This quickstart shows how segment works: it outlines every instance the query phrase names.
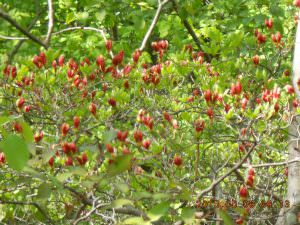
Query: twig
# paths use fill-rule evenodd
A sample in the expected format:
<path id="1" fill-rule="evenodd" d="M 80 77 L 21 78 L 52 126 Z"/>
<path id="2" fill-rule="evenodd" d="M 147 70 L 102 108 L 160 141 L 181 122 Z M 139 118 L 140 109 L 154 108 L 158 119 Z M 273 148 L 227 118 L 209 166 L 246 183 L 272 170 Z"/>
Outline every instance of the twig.
<path id="1" fill-rule="evenodd" d="M 54 18 L 53 4 L 52 0 L 48 0 L 48 15 L 49 19 L 48 24 L 48 28 L 47 35 L 45 40 L 45 44 L 48 45 L 49 45 L 51 38 L 51 37 L 53 31 L 54 21 L 53 17 Z"/>
<path id="2" fill-rule="evenodd" d="M 13 19 L 6 13 L 4 12 L 0 9 L 0 17 L 1 17 L 7 21 L 16 28 L 20 31 L 26 36 L 33 41 L 47 49 L 49 47 L 44 43 L 38 38 L 30 33 L 22 27 Z M 16 40 L 15 38 L 14 40 Z"/>
<path id="3" fill-rule="evenodd" d="M 156 13 L 148 30 L 145 36 L 144 37 L 144 38 L 140 47 L 139 48 L 140 51 L 142 51 L 144 50 L 149 39 L 157 23 L 161 13 L 163 6 L 170 0 L 165 0 L 162 2 L 159 0 L 158 3 L 158 7 Z"/>
<path id="4" fill-rule="evenodd" d="M 83 216 L 79 218 L 75 221 L 74 221 L 73 225 L 76 225 L 82 221 L 86 219 L 91 215 L 99 208 L 106 206 L 108 205 L 106 204 L 98 204 L 98 205 L 93 207 L 93 209 L 88 212 Z"/>

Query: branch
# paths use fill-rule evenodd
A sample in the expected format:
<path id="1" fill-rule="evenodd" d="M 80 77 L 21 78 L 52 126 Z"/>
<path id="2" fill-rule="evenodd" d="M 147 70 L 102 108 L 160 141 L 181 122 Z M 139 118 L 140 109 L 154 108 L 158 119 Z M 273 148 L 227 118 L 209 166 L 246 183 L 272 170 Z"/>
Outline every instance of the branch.
<path id="1" fill-rule="evenodd" d="M 295 159 L 284 162 L 272 163 L 259 164 L 255 165 L 251 165 L 253 168 L 266 167 L 281 166 L 286 166 L 286 165 L 298 162 L 300 162 L 300 158 L 298 157 L 299 158 L 295 158 Z M 250 165 L 241 165 L 244 167 L 249 167 Z"/>
<path id="2" fill-rule="evenodd" d="M 0 9 L 0 17 L 1 17 L 7 21 L 21 32 L 30 39 L 40 45 L 47 49 L 49 47 L 44 43 L 43 43 L 40 39 L 33 35 L 23 28 L 13 19 L 6 13 L 4 12 Z"/>
<path id="3" fill-rule="evenodd" d="M 189 33 L 192 37 L 195 43 L 199 49 L 200 50 L 202 50 L 200 41 L 197 36 L 192 27 L 187 20 L 187 19 L 182 18 L 179 16 L 178 9 L 178 5 L 177 5 L 175 0 L 171 0 L 173 4 L 174 9 L 181 20 L 183 24 Z"/>
<path id="4" fill-rule="evenodd" d="M 170 0 L 165 0 L 162 2 L 159 0 L 158 3 L 158 7 L 156 13 L 150 26 L 145 36 L 144 37 L 144 38 L 140 47 L 139 48 L 140 51 L 142 51 L 144 50 L 149 39 L 157 23 L 161 13 L 163 6 Z"/>
<path id="5" fill-rule="evenodd" d="M 40 205 L 34 202 L 23 202 L 11 201 L 1 200 L 0 198 L 0 204 L 7 204 L 22 205 L 31 205 L 37 208 L 44 217 L 52 224 L 53 224 L 52 220 L 50 219 L 46 213 L 41 207 Z"/>
<path id="6" fill-rule="evenodd" d="M 53 4 L 52 0 L 48 0 L 48 15 L 49 19 L 48 24 L 48 28 L 47 35 L 45 40 L 45 44 L 48 45 L 49 45 L 51 39 L 52 31 L 53 31 L 54 19 L 53 19 L 54 17 Z"/>
<path id="7" fill-rule="evenodd" d="M 147 219 L 145 220 L 149 219 L 145 213 L 134 208 L 128 207 L 125 207 L 121 208 L 116 208 L 114 209 L 115 213 L 124 214 L 136 216 L 140 217 L 140 216 L 144 218 L 142 219 Z"/>
<path id="8" fill-rule="evenodd" d="M 2 35 L 0 33 L 0 38 L 8 40 L 29 40 L 29 38 L 23 37 L 14 37 Z"/>
<path id="9" fill-rule="evenodd" d="M 216 180 L 207 188 L 200 192 L 197 196 L 198 200 L 199 199 L 209 192 L 217 185 L 221 182 L 232 173 L 242 166 L 242 165 L 247 159 L 253 151 L 255 149 L 256 145 L 253 145 L 252 147 L 242 159 L 241 161 L 232 168 L 226 173 L 222 176 L 220 177 Z"/>
<path id="10" fill-rule="evenodd" d="M 52 33 L 52 35 L 55 35 L 63 33 L 68 31 L 79 30 L 92 30 L 97 32 L 101 34 L 101 35 L 105 42 L 106 41 L 107 41 L 104 31 L 102 29 L 92 28 L 94 27 L 89 27 L 75 26 L 77 27 L 72 27 L 66 28 L 56 32 Z"/>
<path id="11" fill-rule="evenodd" d="M 82 221 L 86 219 L 90 216 L 99 208 L 106 206 L 108 204 L 99 204 L 95 206 L 93 206 L 92 210 L 91 210 L 88 212 L 83 216 L 79 218 L 75 221 L 74 221 L 73 225 L 76 225 Z"/>
<path id="12" fill-rule="evenodd" d="M 66 28 L 56 32 L 51 33 L 52 37 L 53 35 L 57 35 L 68 31 L 79 30 L 90 30 L 95 31 L 101 34 L 101 35 L 105 42 L 107 41 L 107 39 L 105 35 L 105 33 L 102 29 L 98 29 L 93 27 L 89 27 L 75 26 L 77 27 L 72 27 Z M 15 37 L 5 36 L 0 34 L 0 38 L 10 40 L 28 40 L 31 38 L 23 37 Z M 111 51 L 110 54 L 113 58 L 113 54 Z"/>

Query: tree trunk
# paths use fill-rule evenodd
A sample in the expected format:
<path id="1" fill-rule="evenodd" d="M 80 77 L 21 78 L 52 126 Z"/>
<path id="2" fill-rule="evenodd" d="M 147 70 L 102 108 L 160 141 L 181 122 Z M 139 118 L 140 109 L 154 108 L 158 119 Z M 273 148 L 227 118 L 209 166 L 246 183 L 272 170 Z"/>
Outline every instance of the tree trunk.
<path id="1" fill-rule="evenodd" d="M 276 225 L 295 225 L 300 224 L 299 218 L 300 214 L 300 162 L 299 162 L 289 164 L 288 169 L 288 187 L 286 199 L 290 205 L 290 208 L 282 208 Z M 296 158 L 300 157 L 300 120 L 299 116 L 291 118 L 291 124 L 289 128 L 289 160 L 292 160 Z M 294 56 L 293 63 L 293 76 L 292 80 L 293 82 L 293 86 L 297 95 L 297 99 L 300 100 L 300 91 L 297 82 L 300 77 L 300 22 L 298 22 L 297 29 L 295 44 Z"/>

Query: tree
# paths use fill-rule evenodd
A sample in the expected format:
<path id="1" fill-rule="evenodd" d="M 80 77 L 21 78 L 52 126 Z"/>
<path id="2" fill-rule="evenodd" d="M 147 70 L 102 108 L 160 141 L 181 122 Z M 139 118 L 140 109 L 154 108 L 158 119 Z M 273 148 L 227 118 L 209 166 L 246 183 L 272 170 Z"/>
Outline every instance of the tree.
<path id="1" fill-rule="evenodd" d="M 299 175 L 297 171 L 300 161 L 297 142 L 299 105 L 298 92 L 298 50 L 296 45 L 292 75 L 291 56 L 298 17 L 294 17 L 298 4 L 285 1 L 178 1 L 174 0 L 144 1 L 55 1 L 47 0 L 15 5 L 13 0 L 0 5 L 1 29 L 1 62 L 1 112 L 0 116 L 1 134 L 0 150 L 1 174 L 0 218 L 4 223 L 37 224 L 175 224 L 222 224 L 276 224 L 299 224 Z"/>

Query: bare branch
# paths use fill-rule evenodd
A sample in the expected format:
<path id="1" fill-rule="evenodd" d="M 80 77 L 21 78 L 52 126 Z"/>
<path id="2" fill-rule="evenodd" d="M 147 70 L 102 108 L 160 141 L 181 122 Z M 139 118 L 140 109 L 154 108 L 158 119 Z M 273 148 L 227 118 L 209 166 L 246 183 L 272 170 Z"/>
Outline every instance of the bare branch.
<path id="1" fill-rule="evenodd" d="M 83 216 L 79 218 L 75 221 L 74 221 L 73 225 L 77 225 L 77 224 L 86 219 L 94 213 L 97 209 L 108 205 L 106 204 L 99 204 L 95 206 L 93 206 L 92 210 L 91 210 L 88 212 Z"/>
<path id="2" fill-rule="evenodd" d="M 105 42 L 106 41 L 107 41 L 104 31 L 101 29 L 99 29 L 91 27 L 87 27 L 75 26 L 77 27 L 72 27 L 66 28 L 56 32 L 52 33 L 52 35 L 55 35 L 63 33 L 68 31 L 79 30 L 92 30 L 97 32 L 101 34 L 101 35 Z"/>
<path id="3" fill-rule="evenodd" d="M 48 24 L 48 28 L 47 35 L 45 40 L 45 44 L 48 45 L 49 45 L 51 38 L 51 37 L 53 31 L 54 21 L 53 17 L 54 18 L 53 4 L 52 0 L 48 0 L 48 15 L 49 19 Z"/>
<path id="4" fill-rule="evenodd" d="M 161 13 L 163 6 L 170 0 L 164 0 L 163 2 L 159 1 L 158 2 L 158 7 L 156 13 L 150 26 L 145 36 L 144 37 L 144 38 L 140 47 L 139 48 L 140 51 L 143 51 L 146 46 L 147 43 L 157 23 Z"/>
<path id="5" fill-rule="evenodd" d="M 259 164 L 255 165 L 251 165 L 253 168 L 266 167 L 281 166 L 287 166 L 288 164 L 297 163 L 295 162 L 300 162 L 300 158 L 295 158 L 295 159 L 284 162 L 272 163 Z M 244 167 L 249 167 L 250 165 L 241 165 Z"/>
<path id="6" fill-rule="evenodd" d="M 30 33 L 22 27 L 13 19 L 6 13 L 4 12 L 0 9 L 0 17 L 1 17 L 7 21 L 21 32 L 30 39 L 40 45 L 47 49 L 49 47 L 44 43 L 38 38 Z"/>
<path id="7" fill-rule="evenodd" d="M 29 40 L 29 38 L 23 37 L 14 37 L 2 35 L 0 33 L 0 38 L 10 40 Z"/>

